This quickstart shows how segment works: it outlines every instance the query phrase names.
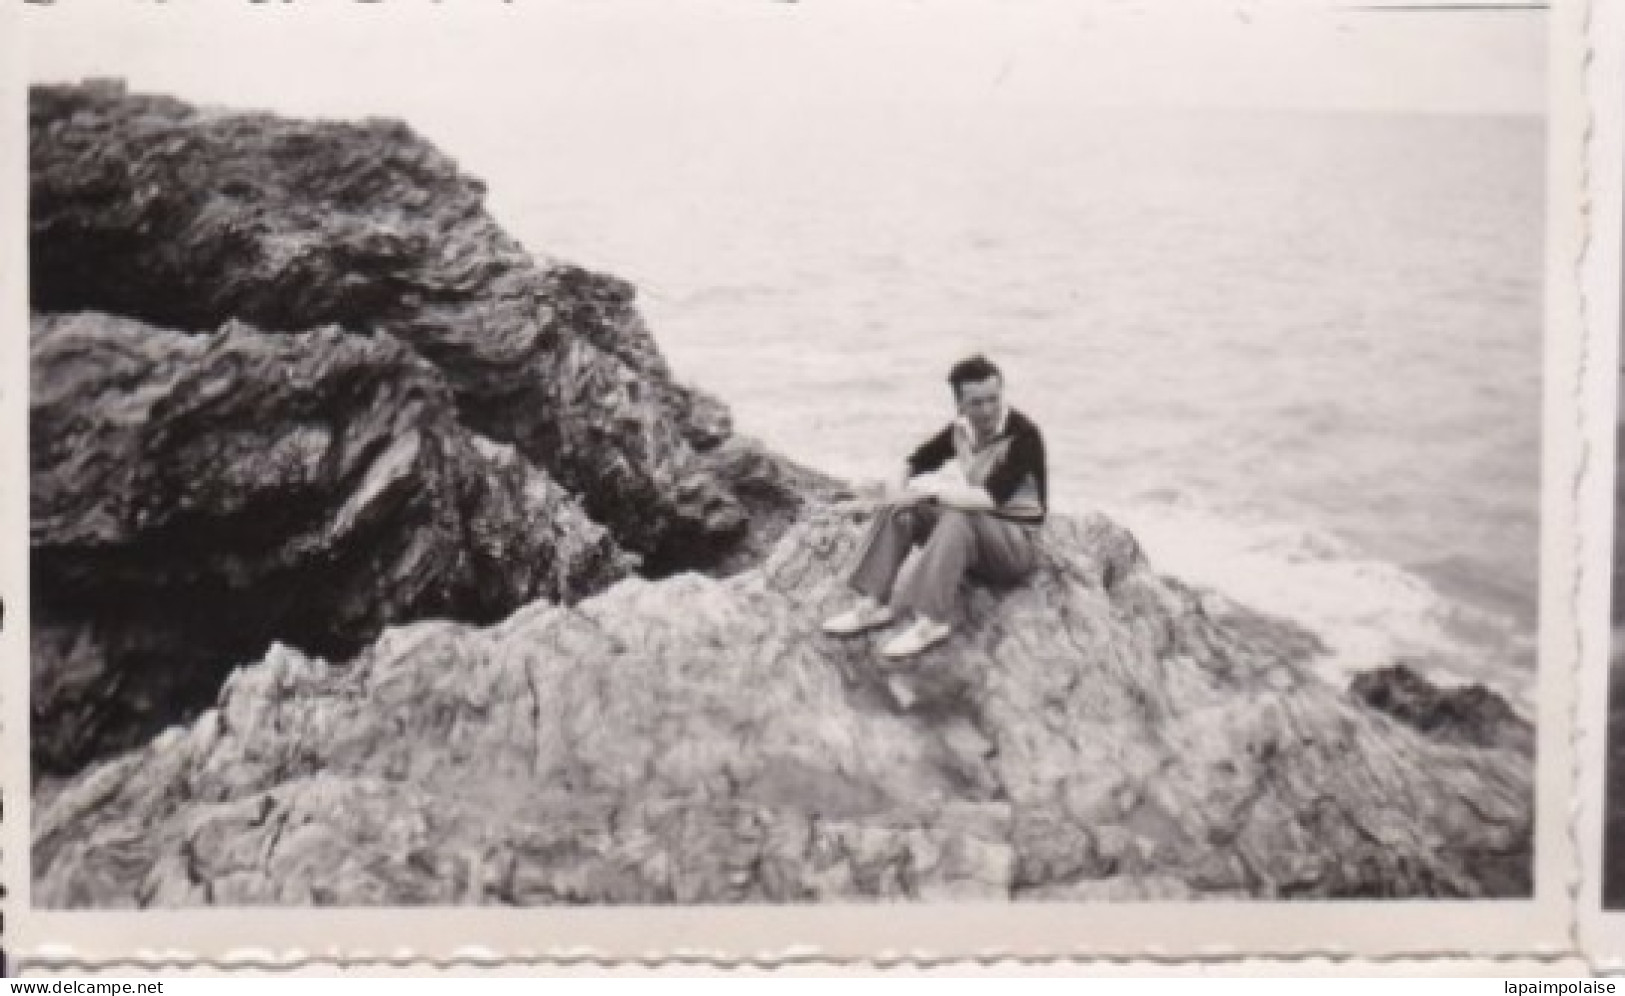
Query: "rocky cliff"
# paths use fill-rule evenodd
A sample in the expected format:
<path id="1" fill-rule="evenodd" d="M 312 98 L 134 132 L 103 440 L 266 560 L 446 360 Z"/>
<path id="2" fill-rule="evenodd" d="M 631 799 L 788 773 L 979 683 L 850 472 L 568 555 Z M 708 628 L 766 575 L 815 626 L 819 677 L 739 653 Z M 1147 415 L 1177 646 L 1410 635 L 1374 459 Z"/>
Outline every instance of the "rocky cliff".
<path id="1" fill-rule="evenodd" d="M 480 209 L 479 185 L 397 123 L 315 124 L 211 112 L 95 86 L 37 90 L 31 108 L 35 320 L 32 325 L 33 704 L 35 764 L 33 898 L 56 909 L 127 905 L 808 901 L 837 898 L 1118 898 L 1528 895 L 1531 885 L 1531 730 L 1491 695 L 1443 692 L 1398 668 L 1342 690 L 1316 676 L 1314 635 L 1156 574 L 1128 533 L 1102 517 L 1052 519 L 1039 576 L 1013 591 L 968 591 L 956 638 L 901 671 L 881 670 L 872 642 L 820 636 L 870 509 L 835 485 L 734 436 L 721 404 L 673 382 L 622 282 L 527 256 Z"/>
<path id="2" fill-rule="evenodd" d="M 437 616 L 487 622 L 535 598 L 564 599 L 589 593 L 634 569 L 653 577 L 692 567 L 725 574 L 757 560 L 808 498 L 840 489 L 734 435 L 724 406 L 674 381 L 621 280 L 528 255 L 481 208 L 482 186 L 398 122 L 316 123 L 207 111 L 105 85 L 36 88 L 30 100 L 33 504 L 35 761 L 44 771 L 63 772 L 137 742 L 211 701 L 229 667 L 261 656 L 273 637 L 319 653 L 353 654 L 386 623 Z"/>
<path id="3" fill-rule="evenodd" d="M 823 509 L 793 529 L 763 566 L 730 578 L 629 579 L 570 607 L 538 602 L 489 629 L 433 621 L 391 630 L 353 662 L 338 666 L 280 647 L 227 682 L 217 709 L 41 799 L 35 827 L 35 900 L 54 907 L 120 904 L 698 902 L 851 898 L 1111 898 L 1513 895 L 1529 890 L 1531 764 L 1520 748 L 1433 740 L 1312 676 L 1301 635 L 1155 575 L 1128 534 L 1101 518 L 1054 521 L 1039 578 L 1014 592 L 972 592 L 959 636 L 905 672 L 881 672 L 870 639 L 835 641 L 817 634 L 817 621 L 842 598 L 839 568 L 854 551 L 864 511 L 854 506 Z"/>

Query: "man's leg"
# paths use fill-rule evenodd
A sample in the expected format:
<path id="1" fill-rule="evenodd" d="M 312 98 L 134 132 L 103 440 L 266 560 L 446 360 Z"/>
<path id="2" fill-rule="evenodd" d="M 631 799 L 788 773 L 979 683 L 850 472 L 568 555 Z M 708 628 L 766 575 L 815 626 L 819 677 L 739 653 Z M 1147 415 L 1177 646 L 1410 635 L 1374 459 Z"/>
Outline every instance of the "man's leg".
<path id="1" fill-rule="evenodd" d="M 899 569 L 916 543 L 931 533 L 938 516 L 936 508 L 924 503 L 884 504 L 877 511 L 860 549 L 858 560 L 849 577 L 849 585 L 858 592 L 882 604 L 890 603 Z"/>
<path id="2" fill-rule="evenodd" d="M 936 623 L 945 624 L 952 615 L 958 585 L 976 556 L 978 542 L 976 520 L 980 514 L 949 509 L 942 511 L 921 552 L 921 559 L 894 598 L 897 607 L 910 609 Z"/>

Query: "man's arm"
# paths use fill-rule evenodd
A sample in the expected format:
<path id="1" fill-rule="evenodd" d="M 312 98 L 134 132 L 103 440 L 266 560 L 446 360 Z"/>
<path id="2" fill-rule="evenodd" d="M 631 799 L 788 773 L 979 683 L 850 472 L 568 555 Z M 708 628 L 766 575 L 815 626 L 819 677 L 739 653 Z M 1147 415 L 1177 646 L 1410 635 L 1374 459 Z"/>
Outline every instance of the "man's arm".
<path id="1" fill-rule="evenodd" d="M 908 457 L 905 481 L 909 478 L 938 469 L 954 456 L 953 428 L 951 424 L 927 440 Z"/>

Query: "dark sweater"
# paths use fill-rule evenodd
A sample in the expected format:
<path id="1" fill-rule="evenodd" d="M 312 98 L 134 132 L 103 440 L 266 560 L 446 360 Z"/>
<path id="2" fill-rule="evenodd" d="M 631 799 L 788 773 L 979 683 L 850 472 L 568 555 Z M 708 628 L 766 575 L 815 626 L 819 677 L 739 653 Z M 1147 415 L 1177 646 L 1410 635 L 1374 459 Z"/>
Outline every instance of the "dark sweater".
<path id="1" fill-rule="evenodd" d="M 937 470 L 949 461 L 963 456 L 973 468 L 969 483 L 983 487 L 989 494 L 997 507 L 993 513 L 1002 517 L 1029 522 L 1042 521 L 1047 511 L 1047 470 L 1043 439 L 1036 425 L 1019 411 L 1009 408 L 1002 431 L 979 446 L 959 419 L 951 422 L 916 449 L 908 458 L 910 477 Z"/>

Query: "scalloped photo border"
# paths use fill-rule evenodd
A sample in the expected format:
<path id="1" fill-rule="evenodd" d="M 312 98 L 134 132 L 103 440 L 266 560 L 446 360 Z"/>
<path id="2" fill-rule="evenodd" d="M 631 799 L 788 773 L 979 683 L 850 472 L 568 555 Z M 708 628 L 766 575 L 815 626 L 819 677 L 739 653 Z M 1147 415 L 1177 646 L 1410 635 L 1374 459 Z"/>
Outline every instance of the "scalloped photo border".
<path id="1" fill-rule="evenodd" d="M 0 775 L 5 805 L 0 840 L 0 880 L 7 886 L 3 942 L 15 973 L 120 970 L 287 971 L 369 966 L 399 972 L 442 970 L 626 970 L 923 969 L 952 965 L 1048 970 L 1257 963 L 1339 970 L 1351 966 L 1476 965 L 1504 975 L 1516 963 L 1572 972 L 1590 945 L 1625 936 L 1619 921 L 1576 914 L 1595 893 L 1594 834 L 1585 823 L 1596 789 L 1594 726 L 1597 682 L 1607 671 L 1606 622 L 1596 614 L 1608 535 L 1595 514 L 1605 492 L 1611 495 L 1611 425 L 1618 329 L 1599 326 L 1605 253 L 1611 251 L 1617 300 L 1619 239 L 1604 247 L 1591 210 L 1601 203 L 1585 155 L 1597 147 L 1591 47 L 1604 23 L 1618 24 L 1619 3 L 1558 1 L 1549 9 L 1549 131 L 1537 781 L 1536 888 L 1533 899 L 1465 902 L 938 903 L 798 906 L 545 908 L 253 909 L 64 912 L 35 910 L 29 905 L 28 593 L 26 175 L 27 22 L 15 4 L 0 6 L 0 135 L 0 218 L 5 218 L 0 295 L 10 332 L 0 342 L 0 524 L 0 590 L 6 610 L 0 636 Z M 376 4 L 342 0 L 294 0 L 275 16 L 399 19 L 454 16 L 451 10 L 403 0 Z M 97 4 L 108 17 L 230 17 L 244 5 L 79 0 Z M 393 30 L 381 30 L 381 42 L 398 43 Z"/>

